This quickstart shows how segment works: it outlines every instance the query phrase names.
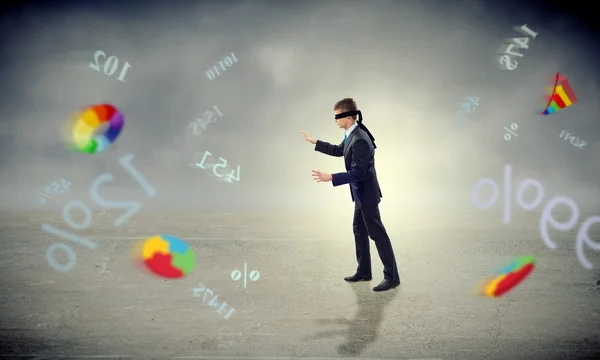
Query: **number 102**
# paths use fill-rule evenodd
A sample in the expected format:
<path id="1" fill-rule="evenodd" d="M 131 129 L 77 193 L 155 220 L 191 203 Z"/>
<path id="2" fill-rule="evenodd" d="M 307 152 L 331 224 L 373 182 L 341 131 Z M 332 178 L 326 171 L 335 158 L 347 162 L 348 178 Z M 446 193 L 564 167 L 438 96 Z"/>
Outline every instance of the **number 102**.
<path id="1" fill-rule="evenodd" d="M 114 56 L 109 56 L 104 65 L 104 73 L 108 76 L 112 76 L 116 72 L 119 65 L 118 57 Z M 97 71 L 100 71 L 100 56 L 106 58 L 106 54 L 101 50 L 97 50 L 94 55 L 94 61 L 90 61 L 89 67 Z M 132 66 L 126 61 L 117 80 L 124 82 L 127 71 Z"/>

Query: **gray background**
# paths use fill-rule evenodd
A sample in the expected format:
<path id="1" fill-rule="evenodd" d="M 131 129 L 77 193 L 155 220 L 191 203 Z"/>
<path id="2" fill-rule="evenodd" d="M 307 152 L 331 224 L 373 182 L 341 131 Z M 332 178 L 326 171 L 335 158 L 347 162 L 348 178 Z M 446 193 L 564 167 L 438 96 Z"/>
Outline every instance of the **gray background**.
<path id="1" fill-rule="evenodd" d="M 1 48 L 0 187 L 2 259 L 2 322 L 5 350 L 17 355 L 45 349 L 46 354 L 110 354 L 118 346 L 97 339 L 120 338 L 118 318 L 95 329 L 83 328 L 117 308 L 143 308 L 144 292 L 152 292 L 148 309 L 166 311 L 172 301 L 191 309 L 191 288 L 202 280 L 233 299 L 243 295 L 227 274 L 252 257 L 235 248 L 241 239 L 264 252 L 253 263 L 258 269 L 271 268 L 271 283 L 266 276 L 256 284 L 255 304 L 240 304 L 238 325 L 229 325 L 239 347 L 224 350 L 222 346 L 206 356 L 268 356 L 259 351 L 286 341 L 261 339 L 257 350 L 244 342 L 243 326 L 270 316 L 251 309 L 268 306 L 280 316 L 282 326 L 319 306 L 297 297 L 269 301 L 267 295 L 300 289 L 329 300 L 352 299 L 352 290 L 340 278 L 353 272 L 352 207 L 347 188 L 314 183 L 310 171 L 342 172 L 343 161 L 316 153 L 298 132 L 338 144 L 344 133 L 333 123 L 332 104 L 344 97 L 354 97 L 377 143 L 377 170 L 384 197 L 380 207 L 395 248 L 405 293 L 416 291 L 434 302 L 409 296 L 389 306 L 387 335 L 370 346 L 371 356 L 466 358 L 502 358 L 512 350 L 514 358 L 573 358 L 598 343 L 596 270 L 589 271 L 580 266 L 572 248 L 580 223 L 598 212 L 600 193 L 596 180 L 599 169 L 597 34 L 577 14 L 534 3 L 467 1 L 378 1 L 283 2 L 263 1 L 104 2 L 99 4 L 41 2 L 5 9 L 0 20 Z M 521 180 L 531 177 L 544 184 L 544 204 L 557 194 L 572 197 L 582 212 L 577 227 L 566 233 L 551 233 L 559 247 L 554 253 L 545 247 L 539 236 L 539 212 L 526 212 L 513 203 L 513 223 L 502 224 L 502 199 L 486 212 L 479 212 L 470 201 L 470 190 L 478 178 L 491 177 L 501 186 L 504 164 L 513 164 L 513 193 Z M 128 263 L 128 249 L 133 239 L 166 232 L 189 241 L 201 259 L 212 248 L 214 265 L 199 260 L 196 277 L 167 285 L 161 280 L 142 279 Z M 69 115 L 83 106 L 111 102 L 125 113 L 125 127 L 117 141 L 102 153 L 89 155 L 67 152 L 60 142 L 60 128 Z M 82 200 L 95 211 L 93 226 L 79 234 L 100 242 L 97 252 L 79 249 L 77 268 L 66 274 L 55 272 L 46 265 L 45 250 L 56 238 L 41 232 L 40 223 L 51 223 L 65 230 L 59 210 L 71 200 Z M 179 314 L 182 324 L 149 330 L 145 318 L 133 316 L 129 333 L 139 334 L 119 354 L 165 358 L 189 345 L 192 352 L 210 348 L 201 332 L 191 346 L 177 332 L 198 329 L 186 314 Z M 538 255 L 539 269 L 506 300 L 472 299 L 471 287 L 488 271 L 516 255 Z M 110 225 L 122 210 L 103 210 L 89 200 L 89 186 L 96 177 L 108 171 L 116 180 L 100 188 L 105 199 L 140 201 L 144 208 L 120 229 Z M 558 72 L 567 76 L 580 102 L 548 117 L 536 115 L 547 81 Z M 525 24 L 538 33 L 515 70 L 500 70 L 495 55 L 505 39 L 520 36 L 512 27 Z M 227 160 L 231 170 L 241 164 L 241 182 L 225 183 L 207 171 L 188 166 L 195 154 L 208 151 Z M 134 165 L 158 191 L 150 200 L 117 162 L 121 155 L 135 154 Z M 269 356 L 346 356 L 332 342 L 321 346 L 304 346 L 305 351 L 275 348 Z M 416 313 L 425 340 L 392 345 L 409 336 L 398 330 L 402 310 Z M 39 206 L 37 198 L 47 179 L 63 177 L 73 183 L 66 192 Z M 119 58 L 119 70 L 112 77 L 88 68 L 96 49 Z M 197 136 L 192 135 L 188 124 L 216 104 L 224 116 Z M 65 334 L 46 329 L 42 339 L 56 342 L 54 347 L 39 347 L 30 337 L 52 321 L 26 319 L 33 314 L 56 317 Z M 480 97 L 480 105 L 462 130 L 452 122 L 466 97 Z M 502 338 L 484 317 L 502 309 L 517 306 L 502 318 L 515 343 Z M 231 51 L 240 61 L 211 82 L 204 73 Z M 85 315 L 69 318 L 68 311 L 88 298 L 102 299 Z M 582 150 L 557 137 L 565 129 L 588 143 Z M 298 329 L 272 331 L 284 337 L 314 327 L 298 319 Z M 517 137 L 504 141 L 504 128 L 518 123 Z M 201 314 L 219 326 L 224 322 L 209 308 Z M 131 64 L 124 83 L 116 79 L 125 61 Z M 285 263 L 304 264 L 297 273 L 283 271 Z M 597 254 L 588 248 L 586 257 L 598 267 Z M 142 341 L 169 347 L 161 353 Z M 57 293 L 76 287 L 68 300 Z M 444 276 L 453 277 L 453 286 L 444 287 Z M 374 274 L 380 264 L 373 246 Z M 450 313 L 456 313 L 456 327 L 449 325 Z M 337 311 L 353 312 L 352 304 Z M 170 346 L 165 338 L 180 338 Z"/>
<path id="2" fill-rule="evenodd" d="M 468 191 L 476 178 L 501 174 L 504 163 L 514 164 L 517 177 L 536 176 L 550 192 L 572 195 L 581 206 L 597 204 L 598 192 L 594 186 L 599 167 L 596 144 L 597 80 L 592 36 L 574 16 L 554 17 L 533 6 L 497 6 L 475 1 L 457 2 L 408 1 L 342 2 L 301 2 L 285 5 L 253 1 L 222 3 L 195 2 L 133 3 L 127 5 L 31 7 L 5 19 L 2 79 L 4 85 L 0 174 L 4 207 L 37 209 L 37 194 L 47 177 L 63 177 L 74 183 L 68 194 L 50 203 L 59 209 L 67 198 L 87 196 L 88 184 L 101 173 L 115 170 L 117 157 L 133 152 L 136 165 L 161 194 L 150 206 L 168 210 L 183 207 L 211 211 L 218 207 L 234 211 L 241 209 L 315 209 L 314 200 L 324 198 L 332 202 L 347 202 L 348 189 L 313 184 L 309 170 L 343 171 L 340 160 L 317 155 L 298 133 L 303 129 L 313 137 L 337 143 L 344 137 L 333 121 L 332 105 L 345 96 L 355 97 L 377 142 L 378 173 L 388 204 L 420 205 L 428 194 L 438 199 L 455 195 L 451 207 L 471 207 L 457 191 Z M 67 117 L 84 105 L 111 102 L 126 114 L 125 129 L 111 149 L 93 156 L 66 152 L 60 144 L 59 130 Z M 567 75 L 579 99 L 579 104 L 548 117 L 533 114 L 541 100 L 547 80 L 558 71 Z M 241 167 L 243 181 L 232 186 L 207 179 L 202 171 L 186 168 L 194 153 L 207 151 Z M 511 27 L 525 23 L 541 35 L 530 42 L 515 71 L 501 70 L 493 57 L 506 38 L 520 36 Z M 88 68 L 97 49 L 131 64 L 124 83 L 108 76 Z M 225 116 L 198 136 L 192 136 L 187 124 L 216 104 Z M 465 128 L 457 131 L 452 120 L 467 96 L 480 97 L 480 105 Z M 235 52 L 239 62 L 212 82 L 204 72 L 229 52 Z M 563 129 L 576 134 L 590 144 L 579 150 L 557 137 Z M 136 188 L 117 172 L 112 191 Z M 505 142 L 503 127 L 517 122 L 519 137 Z"/>

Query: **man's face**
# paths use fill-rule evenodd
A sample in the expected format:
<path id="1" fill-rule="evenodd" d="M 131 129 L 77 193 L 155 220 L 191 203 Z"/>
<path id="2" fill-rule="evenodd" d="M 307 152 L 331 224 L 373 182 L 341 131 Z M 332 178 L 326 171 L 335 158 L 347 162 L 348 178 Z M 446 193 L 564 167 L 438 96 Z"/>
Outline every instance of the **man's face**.
<path id="1" fill-rule="evenodd" d="M 345 129 L 347 129 L 350 125 L 352 121 L 352 117 L 350 116 L 347 117 L 338 119 L 335 120 L 339 127 Z M 345 111 L 339 109 L 335 109 L 334 112 L 335 115 L 345 112 Z"/>

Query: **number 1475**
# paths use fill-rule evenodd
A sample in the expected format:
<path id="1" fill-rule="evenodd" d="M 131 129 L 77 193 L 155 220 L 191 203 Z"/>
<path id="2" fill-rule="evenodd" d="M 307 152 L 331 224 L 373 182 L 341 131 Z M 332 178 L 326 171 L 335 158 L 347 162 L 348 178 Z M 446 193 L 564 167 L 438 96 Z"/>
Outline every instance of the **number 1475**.
<path id="1" fill-rule="evenodd" d="M 203 300 L 203 304 L 206 303 L 207 298 L 210 292 L 210 296 L 216 295 L 209 302 L 208 306 L 213 307 L 221 307 L 217 311 L 217 313 L 222 313 L 227 305 L 227 302 L 224 302 L 221 304 L 218 303 L 218 295 L 214 294 L 213 290 L 206 288 L 203 284 L 199 284 L 198 288 L 193 289 L 193 293 L 195 297 L 200 297 L 200 294 L 204 292 Z M 236 311 L 234 307 L 230 307 L 230 309 L 224 317 L 225 319 L 229 319 L 232 313 Z"/>

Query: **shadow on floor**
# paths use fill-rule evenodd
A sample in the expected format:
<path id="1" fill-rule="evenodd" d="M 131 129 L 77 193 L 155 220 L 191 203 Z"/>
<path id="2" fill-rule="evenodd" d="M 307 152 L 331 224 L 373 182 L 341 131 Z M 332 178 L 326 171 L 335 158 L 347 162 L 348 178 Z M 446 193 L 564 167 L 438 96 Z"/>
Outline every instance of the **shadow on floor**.
<path id="1" fill-rule="evenodd" d="M 346 325 L 348 329 L 342 330 L 329 330 L 321 331 L 316 334 L 317 337 L 331 337 L 342 335 L 346 337 L 345 342 L 339 345 L 337 350 L 338 354 L 346 356 L 356 356 L 362 353 L 369 344 L 373 344 L 377 339 L 379 330 L 385 309 L 398 294 L 401 289 L 398 288 L 383 292 L 377 293 L 372 291 L 372 284 L 368 282 L 361 282 L 359 283 L 349 284 L 356 296 L 358 308 L 353 320 L 344 318 L 332 319 L 321 319 L 316 322 L 321 325 Z"/>

